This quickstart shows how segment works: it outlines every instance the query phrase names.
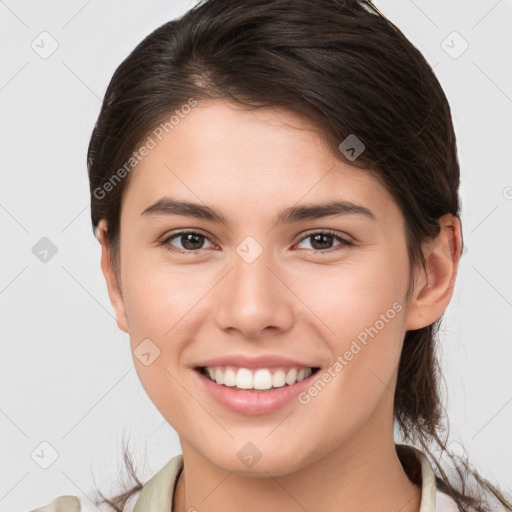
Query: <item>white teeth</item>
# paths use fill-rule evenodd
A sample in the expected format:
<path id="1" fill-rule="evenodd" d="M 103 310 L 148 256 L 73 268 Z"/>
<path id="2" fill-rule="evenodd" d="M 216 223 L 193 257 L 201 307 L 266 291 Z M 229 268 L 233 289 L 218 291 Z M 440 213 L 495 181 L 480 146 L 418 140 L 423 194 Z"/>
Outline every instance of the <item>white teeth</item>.
<path id="1" fill-rule="evenodd" d="M 237 375 L 235 371 L 231 368 L 227 368 L 225 372 L 224 373 L 224 385 L 232 387 L 237 385 Z"/>
<path id="2" fill-rule="evenodd" d="M 303 380 L 311 375 L 313 368 L 285 368 L 269 369 L 263 368 L 255 370 L 251 370 L 246 368 L 222 367 L 207 367 L 206 372 L 210 379 L 219 384 L 240 389 L 248 389 L 265 390 L 282 387 L 286 385 L 292 385 Z"/>
<path id="3" fill-rule="evenodd" d="M 308 369 L 301 369 L 298 373 L 297 378 L 297 382 L 299 382 L 310 376 L 312 372 L 312 369 L 310 368 L 306 368 Z"/>
<path id="4" fill-rule="evenodd" d="M 296 381 L 297 375 L 297 371 L 295 368 L 291 368 L 286 375 L 286 380 L 285 378 L 286 384 L 291 385 L 295 383 Z"/>
<path id="5" fill-rule="evenodd" d="M 253 389 L 253 379 L 252 374 L 249 370 L 244 368 L 240 368 L 237 373 L 236 380 L 236 387 L 243 389 Z M 216 373 L 217 376 L 217 371 L 221 371 L 217 368 Z M 216 380 L 217 383 L 223 383 Z"/>
<path id="6" fill-rule="evenodd" d="M 275 388 L 284 386 L 286 382 L 286 376 L 284 371 L 282 370 L 278 370 L 273 374 L 272 379 L 272 387 L 276 387 Z"/>
<path id="7" fill-rule="evenodd" d="M 224 372 L 219 368 L 218 367 L 215 371 L 215 379 L 218 384 L 223 384 L 224 382 Z"/>
<path id="8" fill-rule="evenodd" d="M 263 369 L 258 369 L 254 375 L 253 380 L 253 385 L 254 389 L 263 390 L 272 388 L 272 377 L 269 370 Z"/>

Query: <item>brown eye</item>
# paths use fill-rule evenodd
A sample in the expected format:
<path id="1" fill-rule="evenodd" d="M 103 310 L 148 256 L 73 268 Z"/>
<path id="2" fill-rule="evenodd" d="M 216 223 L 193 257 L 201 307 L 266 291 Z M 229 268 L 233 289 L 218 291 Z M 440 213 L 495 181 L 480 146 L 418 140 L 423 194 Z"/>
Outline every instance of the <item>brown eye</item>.
<path id="1" fill-rule="evenodd" d="M 165 247 L 172 251 L 174 251 L 185 254 L 192 252 L 196 252 L 200 249 L 203 249 L 204 240 L 208 240 L 207 237 L 199 233 L 191 231 L 189 232 L 183 232 L 183 231 L 174 234 L 165 239 L 162 243 Z M 182 248 L 175 246 L 170 242 L 174 240 L 178 240 Z"/>
<path id="2" fill-rule="evenodd" d="M 321 231 L 311 232 L 301 239 L 301 243 L 305 240 L 310 239 L 311 240 L 310 244 L 313 250 L 320 252 L 328 252 L 330 249 L 337 250 L 339 247 L 350 246 L 354 243 L 342 237 L 337 233 L 329 230 Z M 339 244 L 333 247 L 333 242 L 338 240 Z"/>
<path id="3" fill-rule="evenodd" d="M 327 234 L 321 233 L 310 235 L 312 247 L 316 249 L 327 249 L 331 247 L 326 247 L 332 245 L 334 240 L 334 236 Z"/>

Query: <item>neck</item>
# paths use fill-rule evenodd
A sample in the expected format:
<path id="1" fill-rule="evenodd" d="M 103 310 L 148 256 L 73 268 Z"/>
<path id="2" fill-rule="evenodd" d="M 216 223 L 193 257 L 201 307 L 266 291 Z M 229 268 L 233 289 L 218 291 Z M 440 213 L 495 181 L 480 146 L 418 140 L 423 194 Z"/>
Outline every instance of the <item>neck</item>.
<path id="1" fill-rule="evenodd" d="M 357 511 L 387 512 L 393 510 L 404 512 L 418 512 L 420 508 L 421 488 L 410 481 L 397 455 L 393 437 L 392 424 L 387 435 L 383 437 L 381 421 L 374 424 L 381 431 L 372 429 L 370 424 L 365 425 L 365 429 L 335 450 L 294 472 L 278 477 L 270 476 L 252 477 L 225 471 L 211 463 L 189 445 L 182 442 L 184 468 L 177 483 L 174 495 L 172 512 L 240 512 L 270 512 L 320 510 L 324 512 Z"/>

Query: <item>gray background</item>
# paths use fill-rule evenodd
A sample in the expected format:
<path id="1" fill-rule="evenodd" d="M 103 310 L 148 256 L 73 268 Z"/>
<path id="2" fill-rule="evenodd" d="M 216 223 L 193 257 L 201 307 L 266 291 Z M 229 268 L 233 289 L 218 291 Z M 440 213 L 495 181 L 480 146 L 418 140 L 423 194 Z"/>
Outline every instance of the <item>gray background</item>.
<path id="1" fill-rule="evenodd" d="M 180 450 L 177 436 L 146 396 L 134 370 L 127 336 L 117 329 L 99 264 L 100 250 L 90 228 L 86 152 L 88 140 L 110 77 L 121 60 L 152 30 L 191 7 L 194 1 L 30 1 L 0 0 L 0 223 L 1 427 L 0 511 L 25 511 L 47 503 L 60 494 L 79 495 L 84 510 L 98 510 L 91 501 L 95 482 L 105 492 L 113 489 L 121 469 L 121 440 L 124 432 L 130 440 L 141 479 L 147 479 Z M 383 0 L 374 2 L 423 53 L 436 72 L 452 106 L 462 173 L 462 223 L 467 251 L 463 256 L 454 295 L 446 313 L 441 334 L 441 353 L 452 440 L 464 444 L 474 464 L 487 476 L 512 491 L 512 371 L 512 313 L 512 175 L 511 170 L 512 86 L 512 1 Z"/>

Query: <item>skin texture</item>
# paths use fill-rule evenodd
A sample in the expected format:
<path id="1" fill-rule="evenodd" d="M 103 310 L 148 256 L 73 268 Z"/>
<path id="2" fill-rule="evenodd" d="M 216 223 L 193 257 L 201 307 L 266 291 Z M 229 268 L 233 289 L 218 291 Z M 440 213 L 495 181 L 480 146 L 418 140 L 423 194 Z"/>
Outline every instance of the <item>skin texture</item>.
<path id="1" fill-rule="evenodd" d="M 451 299 L 460 253 L 460 223 L 450 215 L 442 216 L 440 236 L 426 246 L 427 274 L 418 268 L 410 304 L 405 302 L 410 280 L 403 214 L 385 188 L 371 174 L 343 163 L 330 153 L 315 129 L 294 113 L 268 108 L 249 111 L 223 100 L 201 101 L 135 168 L 122 203 L 119 276 L 112 268 L 104 220 L 98 233 L 102 248 L 102 268 L 119 327 L 129 333 L 132 352 L 147 337 L 160 349 L 160 356 L 147 366 L 134 356 L 135 369 L 147 394 L 180 437 L 185 463 L 174 497 L 173 510 L 240 511 L 419 511 L 421 489 L 409 481 L 395 453 L 393 434 L 393 395 L 400 352 L 406 330 L 422 328 L 439 318 Z M 353 340 L 397 302 L 403 306 L 307 406 L 293 400 L 275 413 L 247 416 L 223 408 L 203 388 L 193 367 L 202 359 L 231 354 L 257 355 L 272 354 L 297 359 L 325 369 L 349 349 Z M 369 208 L 377 220 L 354 214 L 276 225 L 277 213 L 290 206 L 326 202 L 333 199 L 345 199 Z M 166 195 L 219 209 L 229 222 L 227 226 L 201 219 L 167 215 L 140 215 L 143 210 Z M 186 255 L 169 251 L 163 241 L 184 228 L 204 235 Z M 254 238 L 264 250 L 254 262 L 248 264 L 235 250 L 248 235 Z M 261 451 L 263 457 L 250 469 L 241 463 L 236 453 L 249 441 Z M 306 231 L 334 230 L 354 245 L 343 245 L 335 238 L 316 244 Z M 177 236 L 166 244 L 185 251 L 187 239 Z"/>

